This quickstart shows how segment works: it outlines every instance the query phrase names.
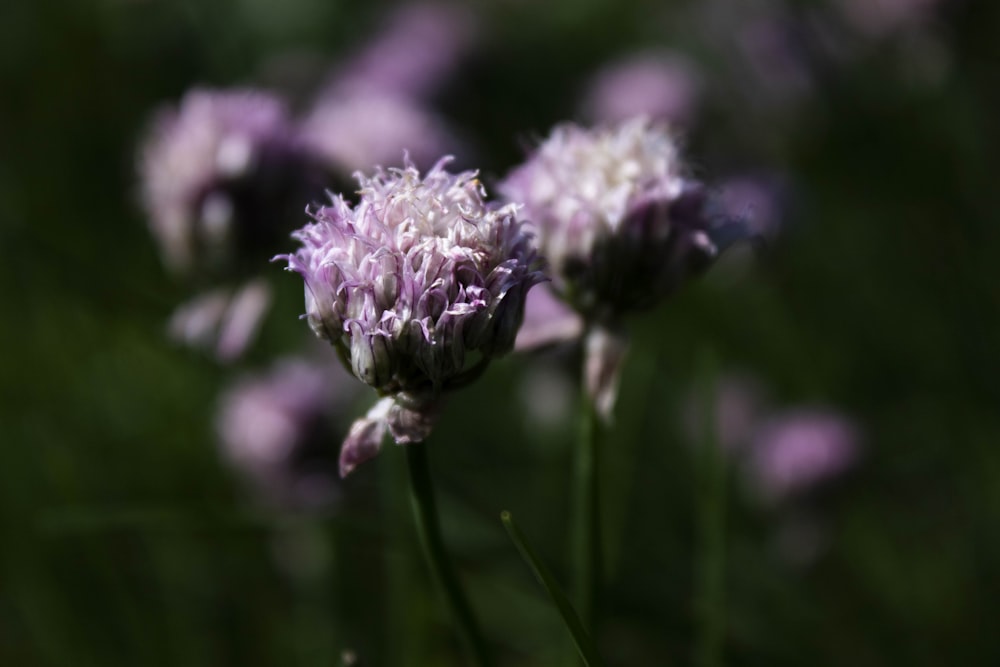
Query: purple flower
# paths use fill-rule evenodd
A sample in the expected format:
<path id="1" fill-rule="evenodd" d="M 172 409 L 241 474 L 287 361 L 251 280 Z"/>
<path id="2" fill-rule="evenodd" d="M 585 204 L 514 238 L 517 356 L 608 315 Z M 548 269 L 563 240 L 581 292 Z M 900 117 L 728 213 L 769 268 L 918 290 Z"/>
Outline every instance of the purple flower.
<path id="1" fill-rule="evenodd" d="M 860 431 L 853 423 L 839 413 L 826 409 L 815 408 L 790 411 L 773 415 L 756 430 L 750 446 L 749 470 L 756 487 L 766 498 L 779 499 L 808 490 L 841 474 L 854 464 L 859 454 Z"/>
<path id="2" fill-rule="evenodd" d="M 257 278 L 236 289 L 218 288 L 197 296 L 178 307 L 171 316 L 167 333 L 175 341 L 194 347 L 212 350 L 218 360 L 225 362 L 233 361 L 243 353 L 255 336 L 270 306 L 272 297 L 270 285 Z"/>
<path id="3" fill-rule="evenodd" d="M 449 173 L 444 168 L 447 158 L 440 161 L 424 177 L 409 163 L 402 169 L 377 170 L 373 177 L 358 174 L 361 201 L 352 207 L 342 196 L 333 196 L 331 203 L 312 212 L 315 221 L 294 234 L 303 246 L 294 254 L 280 256 L 305 280 L 306 316 L 315 334 L 331 343 L 358 378 L 394 400 L 367 417 L 372 426 L 357 425 L 341 453 L 348 469 L 377 452 L 384 422 L 398 444 L 423 440 L 430 431 L 440 394 L 475 377 L 492 358 L 511 350 L 522 317 L 527 290 L 542 279 L 534 249 L 516 216 L 516 206 L 490 206 L 475 172 Z"/>
<path id="4" fill-rule="evenodd" d="M 444 152 L 458 147 L 458 143 L 442 119 L 410 98 L 380 91 L 373 90 L 355 94 L 331 95 L 321 99 L 302 123 L 302 138 L 325 162 L 331 170 L 343 174 L 349 174 L 393 161 L 405 151 L 418 166 L 428 165 Z"/>
<path id="5" fill-rule="evenodd" d="M 523 215 L 537 227 L 541 252 L 550 262 L 555 289 L 590 322 L 616 322 L 623 313 L 650 305 L 677 288 L 687 278 L 705 268 L 715 258 L 731 231 L 727 225 L 716 225 L 707 217 L 707 194 L 700 185 L 686 178 L 673 137 L 664 129 L 641 117 L 613 127 L 588 130 L 569 124 L 558 126 L 527 162 L 510 173 L 499 189 L 508 201 L 523 204 Z M 724 233 L 716 240 L 717 230 Z"/>
<path id="6" fill-rule="evenodd" d="M 596 73 L 587 89 L 582 106 L 585 114 L 597 122 L 621 122 L 639 115 L 645 115 L 673 123 L 687 123 L 693 115 L 699 93 L 700 83 L 694 66 L 681 56 L 653 51 L 634 54 L 606 66 Z"/>
<path id="7" fill-rule="evenodd" d="M 180 273 L 231 268 L 242 259 L 255 265 L 288 230 L 275 222 L 287 218 L 288 206 L 294 201 L 297 208 L 304 189 L 315 190 L 319 180 L 314 159 L 299 141 L 282 100 L 270 94 L 252 90 L 217 91 L 200 89 L 188 92 L 177 107 L 160 110 L 141 148 L 139 168 L 143 203 L 167 265 Z"/>
<path id="8" fill-rule="evenodd" d="M 749 234 L 741 223 L 711 216 L 706 189 L 686 177 L 672 135 L 642 116 L 617 125 L 589 130 L 570 124 L 558 126 L 528 160 L 505 178 L 499 189 L 508 201 L 521 204 L 523 214 L 537 227 L 540 251 L 550 263 L 554 289 L 583 317 L 587 325 L 585 375 L 588 391 L 602 417 L 609 420 L 627 344 L 620 327 L 623 314 L 652 305 L 708 266 L 723 248 Z"/>
<path id="9" fill-rule="evenodd" d="M 244 377 L 222 395 L 216 420 L 216 428 L 223 456 L 268 502 L 297 507 L 317 507 L 327 504 L 336 494 L 335 462 L 327 443 L 330 424 L 345 397 L 347 375 L 303 359 L 288 359 L 277 363 L 267 374 Z"/>
<path id="10" fill-rule="evenodd" d="M 477 28 L 474 14 L 462 6 L 437 3 L 406 4 L 393 12 L 380 33 L 332 79 L 328 87 L 330 93 L 337 97 L 372 91 L 412 99 L 425 97 L 439 86 L 452 72 L 463 56 L 476 41 Z"/>
<path id="11" fill-rule="evenodd" d="M 529 351 L 563 342 L 578 339 L 583 332 L 583 323 L 581 317 L 558 298 L 548 288 L 540 287 L 530 291 L 526 297 L 524 319 L 517 335 L 515 346 L 517 351 Z"/>

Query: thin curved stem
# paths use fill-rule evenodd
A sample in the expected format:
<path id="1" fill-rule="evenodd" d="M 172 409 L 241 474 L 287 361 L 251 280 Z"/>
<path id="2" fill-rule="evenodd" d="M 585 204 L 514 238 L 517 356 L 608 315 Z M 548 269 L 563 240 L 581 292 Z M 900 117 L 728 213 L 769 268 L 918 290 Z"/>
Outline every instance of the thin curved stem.
<path id="1" fill-rule="evenodd" d="M 582 624 L 578 615 L 546 565 L 536 553 L 518 527 L 509 511 L 502 511 L 501 519 L 510 537 L 540 584 L 556 607 L 573 640 L 579 656 L 587 667 L 602 667 L 603 663 L 590 636 Z"/>
<path id="2" fill-rule="evenodd" d="M 462 639 L 466 645 L 476 665 L 480 667 L 490 667 L 492 663 L 477 620 L 461 586 L 443 542 L 433 491 L 425 443 L 421 442 L 405 445 L 411 488 L 411 500 L 418 531 L 427 560 L 443 592 Z"/>

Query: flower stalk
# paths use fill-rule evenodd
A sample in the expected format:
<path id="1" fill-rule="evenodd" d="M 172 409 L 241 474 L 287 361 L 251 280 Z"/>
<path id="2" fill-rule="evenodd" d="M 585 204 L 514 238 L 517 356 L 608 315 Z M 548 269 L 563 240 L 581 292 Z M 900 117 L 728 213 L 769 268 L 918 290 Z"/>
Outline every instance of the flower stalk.
<path id="1" fill-rule="evenodd" d="M 462 640 L 477 667 L 491 667 L 492 663 L 487 646 L 472 608 L 465 594 L 443 542 L 430 473 L 426 448 L 422 441 L 405 445 L 411 489 L 411 501 L 417 528 L 426 558 L 445 598 Z"/>

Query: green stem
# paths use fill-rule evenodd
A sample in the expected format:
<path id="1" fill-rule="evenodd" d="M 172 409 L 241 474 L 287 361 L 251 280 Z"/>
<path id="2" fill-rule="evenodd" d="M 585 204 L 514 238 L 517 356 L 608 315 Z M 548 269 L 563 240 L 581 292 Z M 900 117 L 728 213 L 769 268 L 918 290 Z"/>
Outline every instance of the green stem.
<path id="1" fill-rule="evenodd" d="M 574 588 L 580 617 L 586 627 L 593 629 L 595 622 L 599 587 L 602 576 L 602 551 L 600 509 L 600 489 L 598 473 L 600 465 L 600 419 L 591 399 L 584 390 L 582 395 L 580 440 L 575 451 L 572 557 L 575 573 Z"/>
<path id="2" fill-rule="evenodd" d="M 488 667 L 492 664 L 487 647 L 472 609 L 465 595 L 443 543 L 433 491 L 425 443 L 406 444 L 405 447 L 411 485 L 411 500 L 418 530 L 426 558 L 444 594 L 463 641 L 471 654 L 475 664 L 481 667 Z"/>
<path id="3" fill-rule="evenodd" d="M 698 487 L 697 518 L 700 557 L 697 584 L 696 606 L 698 617 L 698 638 L 696 663 L 702 667 L 722 667 L 725 627 L 725 572 L 726 478 L 725 459 L 716 435 L 715 360 L 711 353 L 705 353 L 701 362 L 700 375 L 702 394 L 703 438 L 697 453 L 696 479 Z"/>

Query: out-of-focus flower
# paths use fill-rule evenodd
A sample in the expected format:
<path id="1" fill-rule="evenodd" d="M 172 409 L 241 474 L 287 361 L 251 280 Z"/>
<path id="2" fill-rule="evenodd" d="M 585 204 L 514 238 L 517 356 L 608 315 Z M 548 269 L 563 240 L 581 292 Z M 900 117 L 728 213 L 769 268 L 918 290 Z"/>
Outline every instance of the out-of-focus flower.
<path id="1" fill-rule="evenodd" d="M 724 246 L 735 240 L 736 223 L 710 218 L 707 191 L 697 183 L 686 178 L 672 135 L 642 117 L 612 127 L 589 130 L 570 124 L 558 126 L 527 162 L 512 172 L 499 186 L 507 201 L 523 204 L 523 215 L 537 227 L 541 252 L 550 262 L 555 289 L 590 322 L 616 322 L 623 313 L 651 305 L 680 286 L 684 280 L 706 268 Z"/>
<path id="2" fill-rule="evenodd" d="M 194 347 L 212 350 L 220 361 L 232 361 L 241 355 L 255 336 L 270 306 L 272 295 L 270 286 L 262 280 L 258 279 L 249 282 L 238 289 L 218 288 L 196 297 L 178 307 L 171 316 L 168 326 L 168 335 L 175 341 Z"/>
<path id="3" fill-rule="evenodd" d="M 319 189 L 321 177 L 316 160 L 298 139 L 283 102 L 271 94 L 253 90 L 222 91 L 199 89 L 187 93 L 178 106 L 160 110 L 141 148 L 139 169 L 141 178 L 142 200 L 167 265 L 179 273 L 231 271 L 242 262 L 258 264 L 288 231 L 289 207 L 300 210 L 302 198 Z"/>
<path id="4" fill-rule="evenodd" d="M 682 422 L 693 444 L 704 442 L 706 408 L 712 411 L 713 438 L 720 448 L 741 470 L 752 492 L 766 501 L 780 500 L 805 492 L 843 473 L 856 462 L 860 454 L 862 436 L 859 426 L 843 412 L 830 407 L 798 406 L 776 409 L 770 405 L 766 389 L 757 378 L 745 374 L 725 374 L 715 382 L 711 405 L 706 407 L 704 397 L 691 395 L 684 403 Z"/>
<path id="5" fill-rule="evenodd" d="M 224 459 L 248 479 L 265 500 L 281 505 L 304 508 L 317 508 L 328 504 L 336 495 L 335 455 L 329 441 L 331 423 L 350 393 L 351 384 L 343 371 L 303 359 L 287 359 L 277 363 L 267 374 L 244 377 L 225 392 L 220 400 L 216 421 L 216 428 Z"/>
<path id="6" fill-rule="evenodd" d="M 319 93 L 301 125 L 303 140 L 322 156 L 328 168 L 344 176 L 394 162 L 405 151 L 418 168 L 427 169 L 441 154 L 460 154 L 466 146 L 443 118 L 427 106 L 427 99 L 451 74 L 463 56 L 475 42 L 476 24 L 473 14 L 460 5 L 429 2 L 405 5 L 391 14 L 383 30 L 359 53 L 335 71 Z"/>
<path id="7" fill-rule="evenodd" d="M 521 322 L 527 290 L 542 279 L 533 245 L 516 217 L 516 206 L 490 206 L 475 172 L 450 173 L 445 170 L 447 159 L 439 161 L 423 178 L 411 163 L 400 169 L 377 170 L 373 177 L 358 174 L 361 201 L 353 207 L 341 195 L 311 213 L 315 220 L 294 235 L 303 245 L 295 254 L 281 256 L 305 281 L 307 321 L 317 335 L 331 343 L 358 378 L 393 400 L 379 405 L 356 425 L 341 452 L 344 474 L 377 452 L 385 425 L 398 444 L 423 440 L 431 429 L 441 393 L 475 378 L 494 357 L 510 351 Z"/>
<path id="8" fill-rule="evenodd" d="M 555 290 L 584 318 L 588 328 L 586 375 L 593 400 L 604 417 L 609 418 L 626 345 L 621 332 L 621 319 L 626 313 L 653 305 L 706 268 L 726 246 L 750 234 L 742 222 L 715 215 L 705 188 L 685 176 L 673 137 L 662 127 L 641 116 L 618 125 L 589 130 L 570 124 L 560 125 L 523 165 L 514 170 L 499 186 L 506 200 L 523 205 L 523 215 L 537 227 L 541 252 L 549 261 Z"/>
<path id="9" fill-rule="evenodd" d="M 637 53 L 610 64 L 598 71 L 588 86 L 582 105 L 583 114 L 593 122 L 616 123 L 641 115 L 676 124 L 687 124 L 692 118 L 697 106 L 701 83 L 694 65 L 684 57 L 667 52 L 650 51 Z"/>
<path id="10" fill-rule="evenodd" d="M 462 5 L 424 2 L 403 5 L 391 14 L 381 32 L 358 54 L 347 62 L 334 76 L 328 87 L 328 93 L 336 97 L 374 92 L 411 99 L 423 98 L 439 87 L 461 61 L 462 56 L 475 44 L 478 31 L 474 14 Z"/>
<path id="11" fill-rule="evenodd" d="M 859 430 L 853 422 L 834 410 L 818 408 L 801 408 L 775 414 L 759 426 L 754 435 L 749 450 L 748 468 L 753 484 L 765 498 L 777 500 L 808 490 L 843 473 L 854 464 L 859 455 L 860 443 Z"/>
<path id="12" fill-rule="evenodd" d="M 530 290 L 526 299 L 524 319 L 516 338 L 515 348 L 520 352 L 529 351 L 550 345 L 577 339 L 582 335 L 584 328 L 582 317 L 543 286 Z"/>
<path id="13" fill-rule="evenodd" d="M 331 95 L 321 98 L 302 123 L 302 137 L 324 160 L 331 170 L 347 175 L 359 170 L 369 170 L 373 165 L 390 163 L 405 151 L 418 166 L 425 167 L 442 154 L 458 148 L 459 143 L 442 119 L 413 100 L 403 96 L 377 91 L 368 91 L 355 94 Z"/>

